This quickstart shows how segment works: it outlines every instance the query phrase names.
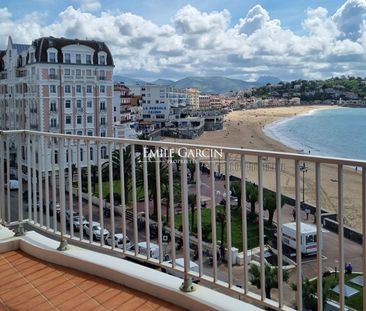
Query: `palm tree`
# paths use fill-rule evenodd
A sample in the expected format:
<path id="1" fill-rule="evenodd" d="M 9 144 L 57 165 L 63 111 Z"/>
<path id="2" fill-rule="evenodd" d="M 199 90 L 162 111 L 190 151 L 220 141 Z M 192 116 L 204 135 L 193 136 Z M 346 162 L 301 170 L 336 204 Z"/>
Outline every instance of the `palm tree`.
<path id="1" fill-rule="evenodd" d="M 258 187 L 254 184 L 247 182 L 246 188 L 247 198 L 251 205 L 251 214 L 254 215 L 255 213 L 255 204 L 258 200 Z"/>
<path id="2" fill-rule="evenodd" d="M 153 216 L 157 217 L 157 185 L 156 166 L 156 162 L 148 161 L 146 159 L 147 163 L 147 174 L 148 190 L 149 200 L 153 200 L 154 211 L 153 212 Z M 161 195 L 168 191 L 169 186 L 168 169 L 168 165 L 165 161 L 160 161 L 160 170 L 159 168 L 160 174 L 160 183 Z M 136 167 L 137 173 L 137 181 L 136 186 L 142 188 L 143 188 L 144 183 L 143 164 Z"/>
<path id="3" fill-rule="evenodd" d="M 170 205 L 169 194 L 169 190 L 167 187 L 166 189 L 162 189 L 162 199 L 163 197 L 166 201 L 166 222 L 169 223 L 169 209 L 172 208 L 174 208 L 174 206 L 172 207 Z M 180 195 L 181 195 L 180 190 L 180 185 L 176 183 L 173 183 L 173 188 L 174 202 L 178 202 L 181 200 Z"/>
<path id="4" fill-rule="evenodd" d="M 241 208 L 241 181 L 233 181 L 230 186 L 230 189 L 233 195 L 233 196 L 237 197 L 238 201 L 238 208 Z"/>
<path id="5" fill-rule="evenodd" d="M 263 206 L 264 210 L 268 210 L 269 215 L 268 220 L 268 226 L 272 226 L 274 214 L 277 208 L 276 199 L 276 194 L 272 192 L 266 191 L 264 193 L 264 199 Z M 281 196 L 281 207 L 284 205 L 285 201 L 283 196 Z"/>
<path id="6" fill-rule="evenodd" d="M 315 281 L 310 281 L 306 278 L 302 285 L 302 291 L 303 303 L 304 307 L 310 310 L 317 310 L 317 296 L 316 298 L 317 290 L 317 282 Z M 323 278 L 322 281 L 322 285 L 323 289 L 322 292 L 322 296 L 323 310 L 328 300 L 330 292 L 330 288 L 332 288 L 337 284 L 337 280 L 335 279 L 331 279 L 334 281 L 328 282 Z M 290 287 L 294 290 L 298 290 L 296 284 L 292 283 Z"/>
<path id="7" fill-rule="evenodd" d="M 172 159 L 173 163 L 174 163 L 176 164 L 176 168 L 177 172 L 180 172 L 181 158 L 178 154 L 179 153 L 173 153 L 172 155 Z"/>
<path id="8" fill-rule="evenodd" d="M 270 265 L 266 264 L 265 265 L 265 290 L 266 298 L 271 299 L 271 292 L 272 288 L 278 288 L 278 278 L 277 280 L 278 272 L 278 267 L 271 267 Z M 250 267 L 249 271 L 250 275 L 250 282 L 254 285 L 259 289 L 261 288 L 260 271 L 259 267 L 255 264 L 251 264 Z M 288 271 L 283 269 L 282 272 L 283 281 L 287 283 L 289 279 L 289 275 Z"/>
<path id="9" fill-rule="evenodd" d="M 96 189 L 95 189 L 97 181 L 98 171 L 98 166 L 96 165 L 91 165 L 92 182 L 93 186 L 93 193 L 96 193 Z"/>
<path id="10" fill-rule="evenodd" d="M 196 200 L 197 199 L 196 194 L 192 193 L 188 195 L 188 202 L 191 209 L 191 228 L 192 234 L 194 231 L 194 216 L 195 212 Z"/>
<path id="11" fill-rule="evenodd" d="M 123 151 L 123 157 L 124 179 L 124 183 L 125 201 L 128 202 L 129 200 L 129 188 L 130 182 L 132 178 L 131 159 L 131 146 L 127 146 Z M 120 180 L 120 151 L 116 149 L 112 153 L 112 162 L 113 180 Z M 105 162 L 102 166 L 102 172 L 103 176 L 107 176 L 109 173 L 109 167 L 110 163 L 109 162 Z"/>
<path id="12" fill-rule="evenodd" d="M 195 161 L 189 160 L 187 164 L 187 167 L 190 173 L 190 178 L 189 182 L 192 183 L 194 182 L 194 177 L 196 169 L 196 166 L 194 162 Z"/>
<path id="13" fill-rule="evenodd" d="M 225 254 L 224 239 L 225 230 L 226 220 L 226 211 L 224 208 L 222 211 L 218 211 L 217 216 L 217 221 L 219 222 L 221 229 L 221 239 L 220 252 L 221 258 L 224 258 Z"/>

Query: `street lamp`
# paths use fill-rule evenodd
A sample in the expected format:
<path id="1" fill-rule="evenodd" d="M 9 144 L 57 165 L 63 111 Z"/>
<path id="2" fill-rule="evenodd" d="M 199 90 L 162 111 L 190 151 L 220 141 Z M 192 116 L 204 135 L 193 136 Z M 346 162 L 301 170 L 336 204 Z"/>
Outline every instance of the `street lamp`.
<path id="1" fill-rule="evenodd" d="M 303 198 L 302 203 L 304 206 L 305 200 L 305 174 L 308 170 L 308 168 L 305 163 L 304 161 L 302 166 L 300 166 L 300 170 L 303 174 L 303 184 L 302 182 L 303 188 Z"/>

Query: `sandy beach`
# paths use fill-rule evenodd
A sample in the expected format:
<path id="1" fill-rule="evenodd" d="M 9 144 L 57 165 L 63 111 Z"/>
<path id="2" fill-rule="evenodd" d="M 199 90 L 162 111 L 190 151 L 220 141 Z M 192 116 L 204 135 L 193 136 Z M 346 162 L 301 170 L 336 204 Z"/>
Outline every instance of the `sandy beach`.
<path id="1" fill-rule="evenodd" d="M 266 125 L 281 119 L 303 114 L 316 109 L 335 109 L 338 107 L 330 106 L 297 106 L 291 107 L 268 108 L 233 112 L 225 116 L 224 130 L 213 132 L 206 132 L 200 137 L 194 140 L 172 139 L 167 138 L 166 140 L 188 143 L 241 148 L 273 151 L 292 152 L 298 152 L 265 135 L 262 128 Z M 361 232 L 362 217 L 361 216 L 361 173 L 349 168 L 344 170 L 344 190 L 345 224 L 352 227 Z M 329 211 L 337 212 L 338 208 L 338 175 L 337 167 L 332 165 L 321 165 L 321 207 Z M 282 191 L 286 196 L 295 197 L 294 176 L 295 176 L 294 161 L 282 160 L 281 165 L 281 179 Z M 306 163 L 308 170 L 305 176 L 305 201 L 315 206 L 315 166 L 311 163 Z M 265 169 L 264 173 L 265 187 L 275 190 L 275 173 L 273 169 Z M 249 180 L 257 182 L 257 172 L 256 165 L 249 165 L 247 170 Z M 237 176 L 240 176 L 240 169 L 233 165 L 230 173 Z M 254 163 L 258 160 L 248 156 L 246 161 Z M 234 163 L 239 158 L 233 157 L 230 160 Z M 274 159 L 268 159 L 266 163 L 274 163 Z"/>

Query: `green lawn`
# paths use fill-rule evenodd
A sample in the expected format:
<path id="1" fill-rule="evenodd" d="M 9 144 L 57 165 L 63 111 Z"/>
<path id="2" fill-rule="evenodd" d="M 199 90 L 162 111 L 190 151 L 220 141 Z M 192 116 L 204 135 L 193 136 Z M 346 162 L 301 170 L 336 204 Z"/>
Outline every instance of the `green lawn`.
<path id="1" fill-rule="evenodd" d="M 238 209 L 232 209 L 232 220 L 231 224 L 232 240 L 232 246 L 238 248 L 241 252 L 243 248 L 242 241 L 242 230 L 241 211 Z M 202 209 L 202 221 L 203 235 L 204 239 L 208 242 L 212 242 L 211 231 L 211 209 Z M 258 224 L 255 224 L 248 221 L 247 227 L 248 227 L 247 233 L 248 239 L 248 249 L 253 248 L 259 245 L 259 228 Z M 216 220 L 217 240 L 221 240 L 221 224 Z M 182 223 L 182 215 L 176 215 L 175 220 L 176 227 L 179 228 Z M 221 206 L 217 206 L 217 212 L 221 212 L 225 209 Z M 195 224 L 194 226 L 196 230 L 197 222 L 197 211 L 195 211 Z M 192 233 L 191 226 L 191 214 L 189 211 L 189 222 L 190 230 Z M 226 246 L 226 227 L 225 225 L 224 234 L 224 242 Z M 205 230 L 206 232 L 206 240 L 205 237 Z"/>
<path id="2" fill-rule="evenodd" d="M 120 196 L 121 192 L 121 183 L 119 180 L 115 180 L 114 182 L 113 180 L 113 192 L 119 194 Z M 109 181 L 105 181 L 102 185 L 103 197 L 105 197 L 109 192 Z M 137 200 L 143 200 L 144 198 L 144 194 L 143 187 L 138 187 L 136 188 L 137 194 Z M 99 185 L 100 184 L 96 183 L 94 188 L 92 184 L 92 191 L 94 196 L 99 197 Z M 130 185 L 128 194 L 128 198 L 131 203 L 132 200 L 132 188 Z M 83 187 L 83 192 L 87 192 L 86 184 L 84 184 Z M 78 187 L 77 183 L 74 183 L 74 187 Z M 95 188 L 95 192 L 93 191 Z"/>
<path id="3" fill-rule="evenodd" d="M 359 291 L 357 294 L 349 298 L 345 298 L 345 301 L 346 305 L 356 310 L 360 310 L 361 311 L 363 307 L 362 305 L 363 301 L 363 298 L 362 287 L 359 286 L 353 283 L 349 282 L 349 280 L 357 276 L 363 274 L 358 274 L 355 273 L 351 274 L 345 274 L 345 284 Z M 332 288 L 338 284 L 338 274 L 336 278 L 334 274 L 331 274 L 331 275 L 324 278 L 325 280 L 326 286 L 324 287 L 331 286 L 330 288 Z M 339 295 L 330 290 L 329 293 L 329 299 L 339 302 Z M 316 280 L 315 280 L 311 282 L 316 282 Z"/>

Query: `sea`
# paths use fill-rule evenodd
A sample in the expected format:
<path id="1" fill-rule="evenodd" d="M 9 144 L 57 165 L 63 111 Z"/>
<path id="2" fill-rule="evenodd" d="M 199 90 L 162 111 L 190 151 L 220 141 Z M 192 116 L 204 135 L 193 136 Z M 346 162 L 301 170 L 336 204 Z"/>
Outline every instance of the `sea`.
<path id="1" fill-rule="evenodd" d="M 300 153 L 307 153 L 313 155 L 347 158 L 353 159 L 366 160 L 366 108 L 342 108 L 331 109 L 317 109 L 304 114 L 289 118 L 280 120 L 265 126 L 264 131 L 266 135 L 295 150 Z"/>

